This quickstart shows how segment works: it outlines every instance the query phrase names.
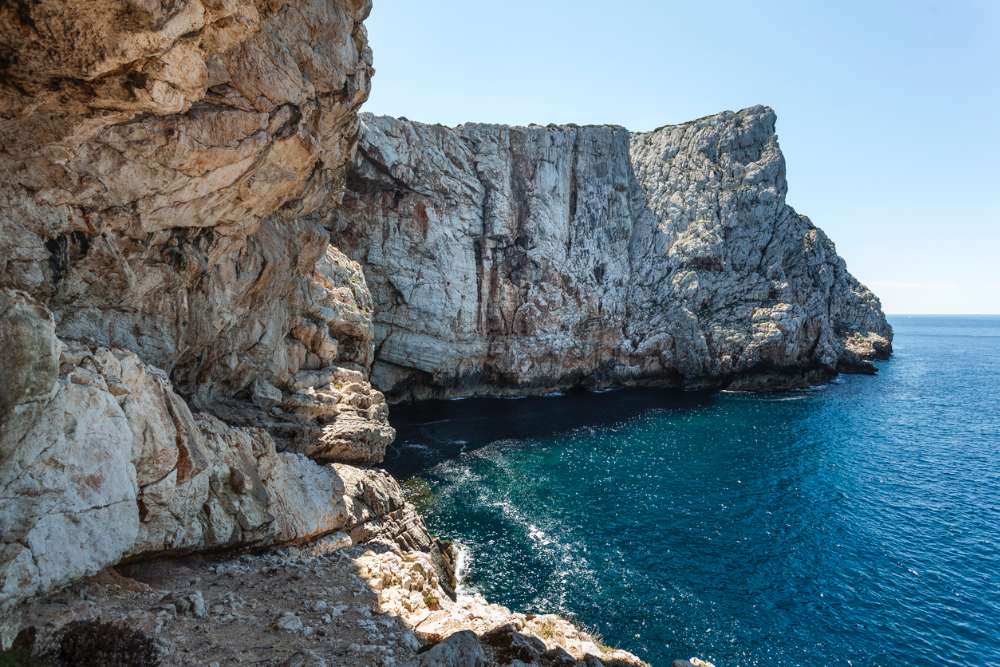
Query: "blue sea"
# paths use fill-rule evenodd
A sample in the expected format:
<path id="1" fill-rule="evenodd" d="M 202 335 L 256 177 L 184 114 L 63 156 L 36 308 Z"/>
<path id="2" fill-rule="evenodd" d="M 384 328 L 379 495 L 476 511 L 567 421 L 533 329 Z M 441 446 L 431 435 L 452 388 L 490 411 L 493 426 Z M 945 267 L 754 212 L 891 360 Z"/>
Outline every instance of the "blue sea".
<path id="1" fill-rule="evenodd" d="M 844 375 L 828 385 L 782 394 L 685 394 L 660 391 L 617 391 L 532 399 L 431 402 L 396 408 L 393 417 L 401 435 L 389 461 L 396 474 L 427 480 L 419 503 L 432 531 L 463 543 L 471 557 L 464 585 L 517 610 L 562 613 L 658 666 L 677 658 L 702 657 L 721 667 L 760 665 L 1000 665 L 1000 317 L 890 317 L 896 333 L 895 354 L 875 376 Z"/>

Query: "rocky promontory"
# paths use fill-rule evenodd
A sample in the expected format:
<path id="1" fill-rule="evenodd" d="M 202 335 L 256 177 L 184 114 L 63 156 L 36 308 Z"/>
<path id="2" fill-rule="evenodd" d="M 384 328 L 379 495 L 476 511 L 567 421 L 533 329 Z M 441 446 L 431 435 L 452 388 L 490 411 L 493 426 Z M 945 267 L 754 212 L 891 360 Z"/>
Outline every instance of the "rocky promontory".
<path id="1" fill-rule="evenodd" d="M 362 265 L 375 301 L 375 384 L 393 399 L 531 393 L 576 386 L 653 385 L 687 388 L 783 388 L 826 379 L 839 370 L 872 370 L 869 359 L 889 355 L 892 335 L 876 297 L 849 274 L 828 236 L 786 204 L 785 163 L 777 142 L 774 111 L 755 106 L 638 134 L 615 126 L 508 126 L 468 124 L 453 128 L 363 114 L 360 147 L 349 177 L 345 204 L 332 213 L 335 243 Z"/>

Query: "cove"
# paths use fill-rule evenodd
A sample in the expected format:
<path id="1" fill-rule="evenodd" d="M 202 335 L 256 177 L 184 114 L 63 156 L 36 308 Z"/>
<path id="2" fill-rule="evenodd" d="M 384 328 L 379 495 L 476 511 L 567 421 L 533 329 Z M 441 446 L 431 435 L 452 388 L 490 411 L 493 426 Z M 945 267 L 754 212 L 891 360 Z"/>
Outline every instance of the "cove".
<path id="1" fill-rule="evenodd" d="M 386 461 L 391 470 L 425 492 L 415 497 L 433 533 L 459 540 L 472 554 L 465 585 L 519 610 L 563 613 L 658 666 L 695 654 L 722 665 L 919 665 L 1000 664 L 1000 317 L 894 317 L 896 355 L 875 376 L 842 376 L 829 385 L 780 394 L 696 393 L 632 390 L 513 400 L 472 399 L 396 406 L 391 417 L 400 434 Z"/>

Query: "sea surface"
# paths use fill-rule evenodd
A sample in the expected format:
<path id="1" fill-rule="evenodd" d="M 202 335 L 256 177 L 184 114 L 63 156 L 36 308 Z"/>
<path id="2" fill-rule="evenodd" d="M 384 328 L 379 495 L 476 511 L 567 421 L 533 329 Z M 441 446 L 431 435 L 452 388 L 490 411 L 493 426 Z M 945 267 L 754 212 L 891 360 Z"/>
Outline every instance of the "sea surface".
<path id="1" fill-rule="evenodd" d="M 621 391 L 532 399 L 431 402 L 393 409 L 400 435 L 389 465 L 407 477 L 432 531 L 461 541 L 471 556 L 464 585 L 517 610 L 563 613 L 658 666 L 677 658 L 702 657 L 721 667 L 757 665 L 1000 665 L 1000 317 L 902 316 L 890 318 L 896 333 L 894 357 L 874 376 L 842 376 L 829 385 L 783 394 L 683 394 L 655 391 Z"/>

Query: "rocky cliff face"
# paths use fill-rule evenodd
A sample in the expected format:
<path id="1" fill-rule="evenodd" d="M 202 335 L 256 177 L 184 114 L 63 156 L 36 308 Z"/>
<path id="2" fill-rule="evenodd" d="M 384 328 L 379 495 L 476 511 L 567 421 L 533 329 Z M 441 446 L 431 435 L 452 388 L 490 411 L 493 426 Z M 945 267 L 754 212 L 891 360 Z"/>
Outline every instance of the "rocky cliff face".
<path id="1" fill-rule="evenodd" d="M 363 22 L 370 10 L 369 0 L 74 0 L 0 4 L 0 653 L 16 639 L 37 656 L 95 663 L 141 649 L 137 664 L 189 664 L 207 657 L 325 665 L 304 641 L 357 664 L 443 664 L 416 656 L 442 632 L 509 624 L 519 639 L 529 620 L 480 600 L 455 602 L 452 551 L 430 535 L 392 476 L 374 467 L 393 438 L 384 397 L 368 381 L 374 357 L 373 301 L 360 266 L 331 244 L 326 223 L 341 201 L 358 133 L 357 109 L 368 95 L 372 66 Z M 96 593 L 82 580 L 110 566 L 142 568 L 153 557 L 317 541 L 312 555 L 291 561 L 269 554 L 259 573 L 246 553 L 219 566 L 151 563 L 155 586 L 123 579 L 111 569 L 98 576 L 113 591 Z M 562 620 L 544 653 L 597 665 L 597 655 L 640 665 L 632 655 L 603 648 Z M 336 622 L 313 603 L 308 631 L 292 611 L 273 621 L 273 605 L 293 608 L 313 589 L 358 617 L 359 628 L 328 633 L 321 625 Z M 258 590 L 248 615 L 231 583 L 236 573 Z M 169 591 L 201 580 L 213 580 L 211 618 L 202 591 Z M 201 635 L 212 622 L 227 639 L 227 655 Z M 415 625 L 439 611 L 429 635 Z M 259 634 L 281 639 L 260 647 Z M 277 569 L 289 575 L 275 586 Z"/>
<path id="2" fill-rule="evenodd" d="M 447 549 L 429 535 L 393 479 L 374 467 L 393 438 L 385 399 L 370 378 L 397 397 L 535 391 L 577 384 L 663 383 L 684 386 L 799 380 L 804 374 L 862 367 L 866 358 L 888 352 L 891 335 L 874 296 L 850 277 L 825 236 L 783 203 L 785 184 L 770 111 L 758 108 L 635 136 L 617 127 L 513 128 L 473 125 L 452 129 L 367 117 L 361 151 L 349 176 L 359 133 L 358 109 L 368 95 L 372 66 L 363 23 L 370 0 L 27 0 L 0 3 L 0 640 L 11 643 L 27 600 L 122 562 L 231 548 L 300 543 L 330 534 L 337 550 L 378 540 L 384 548 L 337 567 L 361 570 L 381 609 L 431 643 L 464 628 L 482 635 L 489 655 L 521 648 L 539 665 L 601 658 L 637 664 L 559 619 L 517 615 L 479 600 L 453 601 Z M 164 601 L 148 590 L 141 615 L 158 627 Z M 399 648 L 414 660 L 419 645 Z"/>
<path id="3" fill-rule="evenodd" d="M 168 373 L 178 391 L 195 405 L 232 421 L 267 427 L 278 437 L 309 447 L 336 416 L 335 404 L 372 423 L 385 424 L 377 394 L 362 400 L 329 389 L 333 368 L 365 373 L 371 361 L 370 297 L 357 266 L 329 246 L 326 231 L 316 223 L 317 211 L 340 201 L 346 164 L 357 138 L 357 109 L 368 95 L 371 57 L 362 23 L 371 5 L 359 0 L 187 0 L 3 5 L 3 42 L 14 46 L 0 70 L 5 90 L 0 116 L 3 215 L 0 237 L 1 286 L 21 290 L 53 312 L 58 338 L 129 350 Z M 375 462 L 392 433 L 369 428 L 365 444 L 347 458 Z M 331 450 L 344 449 L 344 426 L 327 434 Z"/>
<path id="4" fill-rule="evenodd" d="M 336 245 L 362 264 L 375 300 L 375 384 L 395 398 L 536 392 L 565 387 L 650 384 L 684 387 L 781 387 L 815 381 L 840 370 L 872 370 L 869 359 L 889 354 L 892 335 L 875 296 L 849 274 L 828 237 L 785 203 L 785 167 L 775 133 L 775 114 L 768 108 L 754 107 L 634 135 L 619 127 L 461 125 L 454 129 L 367 115 L 344 206 L 331 214 Z"/>
<path id="5" fill-rule="evenodd" d="M 157 554 L 296 541 L 342 529 L 362 539 L 378 533 L 419 549 L 432 543 L 393 480 L 381 472 L 313 462 L 378 463 L 392 436 L 384 399 L 367 381 L 373 356 L 372 301 L 359 267 L 331 245 L 319 215 L 341 201 L 346 165 L 357 141 L 357 109 L 368 95 L 371 59 L 362 22 L 371 8 L 365 0 L 101 0 L 84 2 L 0 3 L 0 375 L 0 618 L 18 601 L 125 559 Z"/>

